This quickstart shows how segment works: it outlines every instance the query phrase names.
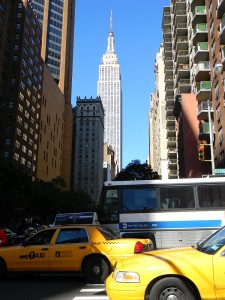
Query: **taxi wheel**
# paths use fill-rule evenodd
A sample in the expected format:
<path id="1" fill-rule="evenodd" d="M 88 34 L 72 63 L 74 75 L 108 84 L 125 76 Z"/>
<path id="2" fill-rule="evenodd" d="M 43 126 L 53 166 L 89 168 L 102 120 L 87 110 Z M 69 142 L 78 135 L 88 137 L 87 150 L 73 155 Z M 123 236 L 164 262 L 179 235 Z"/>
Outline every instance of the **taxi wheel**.
<path id="1" fill-rule="evenodd" d="M 89 258 L 85 261 L 85 262 L 83 270 L 84 270 L 84 274 L 87 280 L 91 283 L 104 283 L 110 272 L 110 268 L 108 263 L 104 257 L 98 256 L 93 256 Z"/>
<path id="2" fill-rule="evenodd" d="M 2 279 L 6 278 L 7 274 L 7 269 L 5 261 L 1 258 L 0 259 L 0 279 Z"/>
<path id="3" fill-rule="evenodd" d="M 196 300 L 198 299 L 194 293 L 190 286 L 188 286 L 185 282 L 178 278 L 168 277 L 170 278 L 164 278 L 155 283 L 152 288 L 150 292 L 148 300 L 166 300 L 170 299 L 177 300 L 188 300 L 193 299 L 191 300 Z"/>

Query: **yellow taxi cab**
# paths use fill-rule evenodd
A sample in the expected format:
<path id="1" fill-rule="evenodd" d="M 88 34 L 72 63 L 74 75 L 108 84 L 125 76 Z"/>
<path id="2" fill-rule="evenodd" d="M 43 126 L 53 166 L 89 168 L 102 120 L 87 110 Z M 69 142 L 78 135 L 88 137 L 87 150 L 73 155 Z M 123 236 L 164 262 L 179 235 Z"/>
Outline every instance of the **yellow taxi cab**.
<path id="1" fill-rule="evenodd" d="M 8 272 L 63 272 L 74 271 L 83 272 L 89 282 L 96 283 L 102 283 L 110 273 L 114 264 L 118 259 L 153 249 L 153 245 L 149 239 L 126 239 L 122 238 L 112 231 L 106 228 L 96 225 L 69 225 L 65 226 L 55 226 L 44 229 L 27 239 L 19 245 L 15 246 L 3 247 L 0 250 L 0 278 L 6 276 Z"/>
<path id="2" fill-rule="evenodd" d="M 158 250 L 123 259 L 117 263 L 114 272 L 106 279 L 106 291 L 110 300 L 198 300 L 202 299 L 219 300 L 225 299 L 225 227 L 223 227 L 195 246 L 177 249 L 170 249 Z"/>

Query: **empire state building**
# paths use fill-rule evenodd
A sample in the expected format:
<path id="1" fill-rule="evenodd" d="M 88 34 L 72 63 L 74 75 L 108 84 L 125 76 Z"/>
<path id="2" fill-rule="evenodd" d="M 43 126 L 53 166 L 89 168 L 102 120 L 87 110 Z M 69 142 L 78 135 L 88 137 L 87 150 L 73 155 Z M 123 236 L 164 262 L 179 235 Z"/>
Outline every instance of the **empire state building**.
<path id="1" fill-rule="evenodd" d="M 117 55 L 114 49 L 114 34 L 112 28 L 112 14 L 111 12 L 110 21 L 110 30 L 108 36 L 108 44 L 106 53 L 103 55 L 101 64 L 99 66 L 99 79 L 97 85 L 97 95 L 100 96 L 103 104 L 105 114 L 104 121 L 104 142 L 113 147 L 115 154 L 115 158 L 118 168 L 117 168 L 119 172 L 121 170 L 122 162 L 122 99 L 121 82 L 120 67 Z"/>

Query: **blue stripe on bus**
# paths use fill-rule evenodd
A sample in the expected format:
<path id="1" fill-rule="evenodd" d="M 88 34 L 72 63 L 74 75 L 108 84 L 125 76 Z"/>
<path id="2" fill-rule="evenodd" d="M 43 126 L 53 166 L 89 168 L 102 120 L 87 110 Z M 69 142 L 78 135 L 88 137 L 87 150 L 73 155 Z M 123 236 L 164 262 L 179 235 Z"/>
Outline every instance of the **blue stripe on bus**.
<path id="1" fill-rule="evenodd" d="M 188 220 L 184 221 L 167 221 L 147 222 L 124 222 L 119 224 L 119 228 L 122 230 L 137 229 L 187 229 L 200 228 L 198 229 L 204 228 L 202 229 L 209 228 L 217 228 L 222 226 L 222 221 L 220 220 Z"/>

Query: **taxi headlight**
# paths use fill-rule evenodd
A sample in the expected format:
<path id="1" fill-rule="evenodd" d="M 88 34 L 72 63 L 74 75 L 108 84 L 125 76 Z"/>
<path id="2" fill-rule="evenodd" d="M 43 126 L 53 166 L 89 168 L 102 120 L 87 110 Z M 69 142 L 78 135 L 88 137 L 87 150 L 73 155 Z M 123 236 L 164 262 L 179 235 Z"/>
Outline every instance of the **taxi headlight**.
<path id="1" fill-rule="evenodd" d="M 140 282 L 140 278 L 138 273 L 135 272 L 121 271 L 116 270 L 113 275 L 114 280 L 117 282 L 134 282 L 138 283 Z"/>

